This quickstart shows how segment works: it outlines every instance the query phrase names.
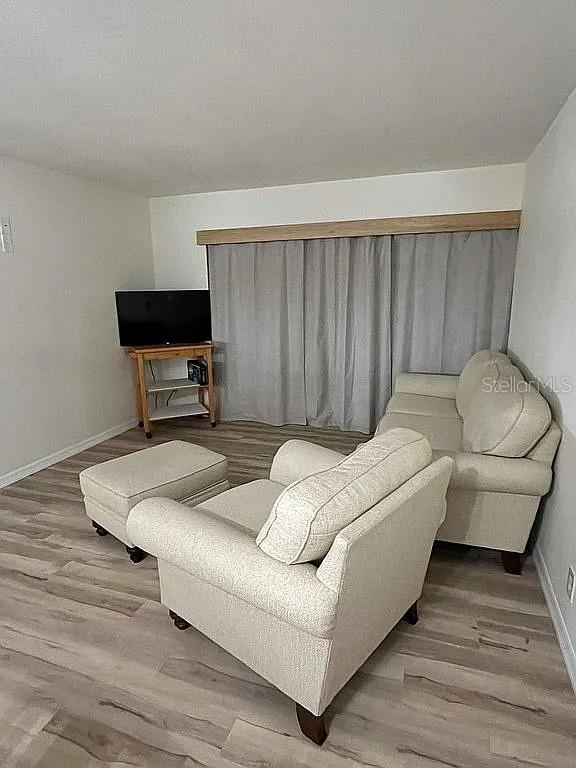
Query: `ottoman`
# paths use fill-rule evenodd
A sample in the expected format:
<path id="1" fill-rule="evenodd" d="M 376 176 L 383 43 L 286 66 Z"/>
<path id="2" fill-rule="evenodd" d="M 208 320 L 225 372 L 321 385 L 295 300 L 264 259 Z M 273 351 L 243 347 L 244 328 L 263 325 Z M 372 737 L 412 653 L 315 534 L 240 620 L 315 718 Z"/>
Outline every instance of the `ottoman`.
<path id="1" fill-rule="evenodd" d="M 222 455 L 205 448 L 183 441 L 172 441 L 98 464 L 82 471 L 79 476 L 86 512 L 98 534 L 103 536 L 109 533 L 124 543 L 132 561 L 137 563 L 147 555 L 143 551 L 133 545 L 126 533 L 126 521 L 131 508 L 147 497 L 164 497 L 180 501 L 189 505 L 197 504 L 228 489 L 227 470 L 227 459 Z"/>

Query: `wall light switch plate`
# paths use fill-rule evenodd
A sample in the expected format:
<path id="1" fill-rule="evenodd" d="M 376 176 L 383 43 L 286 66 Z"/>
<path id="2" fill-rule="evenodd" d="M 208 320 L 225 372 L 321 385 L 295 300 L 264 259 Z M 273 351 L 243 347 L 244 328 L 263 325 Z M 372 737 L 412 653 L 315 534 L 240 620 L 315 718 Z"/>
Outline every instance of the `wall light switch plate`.
<path id="1" fill-rule="evenodd" d="M 0 251 L 6 253 L 13 253 L 13 242 L 11 224 L 10 218 L 2 217 L 0 220 Z"/>
<path id="2" fill-rule="evenodd" d="M 575 588 L 575 572 L 571 565 L 568 570 L 566 586 L 567 594 L 571 604 L 574 600 Z"/>

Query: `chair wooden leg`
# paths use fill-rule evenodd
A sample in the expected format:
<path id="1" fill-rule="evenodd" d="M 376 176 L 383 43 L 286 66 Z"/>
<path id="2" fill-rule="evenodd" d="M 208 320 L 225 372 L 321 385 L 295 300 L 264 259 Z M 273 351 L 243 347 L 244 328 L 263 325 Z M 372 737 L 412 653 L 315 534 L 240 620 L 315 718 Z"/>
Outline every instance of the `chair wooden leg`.
<path id="1" fill-rule="evenodd" d="M 139 563 L 147 557 L 147 553 L 140 549 L 140 548 L 135 546 L 133 547 L 126 546 L 126 551 L 129 556 L 131 561 L 135 563 Z"/>
<path id="2" fill-rule="evenodd" d="M 408 623 L 412 625 L 416 625 L 419 619 L 418 612 L 418 602 L 416 601 L 406 612 L 403 617 Z"/>
<path id="3" fill-rule="evenodd" d="M 327 732 L 324 717 L 324 713 L 318 716 L 314 715 L 296 702 L 296 712 L 299 725 L 304 736 L 319 746 L 323 744 L 327 737 Z"/>
<path id="4" fill-rule="evenodd" d="M 185 630 L 191 626 L 189 622 L 188 622 L 173 611 L 169 610 L 170 617 L 173 621 L 176 628 L 180 630 Z"/>
<path id="5" fill-rule="evenodd" d="M 523 556 L 521 553 L 505 551 L 501 551 L 502 564 L 506 572 L 515 575 L 521 575 L 523 566 Z"/>

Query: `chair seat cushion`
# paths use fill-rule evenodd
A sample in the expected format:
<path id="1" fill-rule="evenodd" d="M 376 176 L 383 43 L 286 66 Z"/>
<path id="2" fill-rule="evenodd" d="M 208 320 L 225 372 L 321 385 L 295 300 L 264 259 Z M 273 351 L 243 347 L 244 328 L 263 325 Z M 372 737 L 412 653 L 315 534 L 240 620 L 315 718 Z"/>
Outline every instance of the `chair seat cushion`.
<path id="1" fill-rule="evenodd" d="M 203 510 L 233 523 L 238 527 L 255 535 L 259 532 L 269 515 L 278 497 L 285 489 L 284 485 L 265 479 L 260 479 L 232 488 L 198 505 Z"/>
<path id="2" fill-rule="evenodd" d="M 131 508 L 141 500 L 155 496 L 184 500 L 226 480 L 227 468 L 226 457 L 208 449 L 183 441 L 171 441 L 107 461 L 86 469 L 80 473 L 80 485 L 84 496 L 93 499 L 106 508 L 111 509 L 126 519 Z"/>
<path id="3" fill-rule="evenodd" d="M 376 436 L 331 468 L 312 474 L 289 485 L 278 497 L 270 515 L 257 537 L 257 544 L 265 553 L 286 564 L 310 562 L 320 559 L 326 555 L 338 533 L 344 528 L 429 464 L 431 460 L 431 449 L 427 440 L 420 434 L 408 429 L 395 429 Z"/>
<path id="4" fill-rule="evenodd" d="M 387 430 L 401 427 L 417 431 L 426 437 L 433 449 L 449 451 L 461 451 L 462 439 L 462 421 L 459 419 L 403 413 L 386 413 L 378 425 L 377 434 Z"/>
<path id="5" fill-rule="evenodd" d="M 460 416 L 457 410 L 454 399 L 423 395 L 414 394 L 396 393 L 391 398 L 386 409 L 386 413 L 406 413 L 418 415 L 431 416 L 460 419 Z"/>

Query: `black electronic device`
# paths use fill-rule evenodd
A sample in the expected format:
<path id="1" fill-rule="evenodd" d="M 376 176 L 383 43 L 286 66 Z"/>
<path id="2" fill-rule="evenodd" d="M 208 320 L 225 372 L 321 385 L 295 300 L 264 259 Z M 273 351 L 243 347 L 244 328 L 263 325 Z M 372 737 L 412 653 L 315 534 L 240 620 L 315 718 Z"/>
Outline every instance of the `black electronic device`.
<path id="1" fill-rule="evenodd" d="M 146 291 L 116 291 L 116 303 L 120 341 L 121 346 L 143 346 L 191 344 L 211 341 L 211 323 L 210 294 L 208 290 L 150 290 Z"/>

